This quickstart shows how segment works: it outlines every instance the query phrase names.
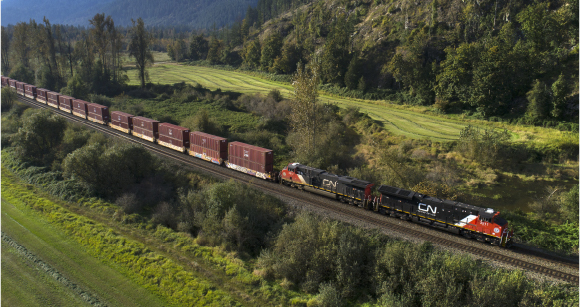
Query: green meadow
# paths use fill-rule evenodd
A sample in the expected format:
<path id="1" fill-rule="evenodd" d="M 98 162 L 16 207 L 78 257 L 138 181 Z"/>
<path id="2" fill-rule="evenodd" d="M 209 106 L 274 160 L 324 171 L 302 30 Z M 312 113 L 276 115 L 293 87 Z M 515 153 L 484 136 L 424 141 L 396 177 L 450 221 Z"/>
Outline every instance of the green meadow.
<path id="1" fill-rule="evenodd" d="M 158 306 L 167 305 L 167 302 L 140 285 L 134 280 L 119 272 L 119 266 L 109 261 L 104 262 L 93 256 L 79 243 L 71 239 L 70 235 L 55 227 L 43 216 L 23 205 L 15 196 L 15 191 L 10 189 L 11 176 L 4 172 L 2 173 L 3 195 L 1 210 L 2 232 L 61 274 L 83 290 L 98 298 L 101 303 L 118 306 L 145 306 L 152 304 Z M 2 305 L 11 306 L 76 306 L 89 305 L 79 296 L 47 273 L 41 270 L 30 260 L 17 253 L 16 249 L 2 242 Z M 6 201 L 5 196 L 14 200 Z"/>
<path id="2" fill-rule="evenodd" d="M 435 141 L 452 141 L 458 139 L 461 130 L 468 125 L 491 128 L 505 128 L 509 130 L 516 141 L 526 141 L 531 140 L 548 143 L 556 139 L 568 138 L 570 133 L 548 128 L 523 126 L 469 119 L 462 117 L 435 114 L 431 108 L 418 106 L 405 106 L 393 104 L 386 101 L 372 101 L 342 97 L 321 93 L 320 98 L 321 103 L 334 103 L 341 107 L 357 107 L 375 120 L 382 123 L 385 129 L 396 135 L 400 135 L 415 139 L 429 139 Z M 200 66 L 178 65 L 174 63 L 159 63 L 149 68 L 150 82 L 161 84 L 172 84 L 182 82 L 193 84 L 199 83 L 203 86 L 212 90 L 218 89 L 242 93 L 259 93 L 266 94 L 276 88 L 287 98 L 292 97 L 292 88 L 291 84 L 264 79 L 247 73 Z M 136 86 L 138 82 L 135 68 L 128 68 L 129 83 Z"/>

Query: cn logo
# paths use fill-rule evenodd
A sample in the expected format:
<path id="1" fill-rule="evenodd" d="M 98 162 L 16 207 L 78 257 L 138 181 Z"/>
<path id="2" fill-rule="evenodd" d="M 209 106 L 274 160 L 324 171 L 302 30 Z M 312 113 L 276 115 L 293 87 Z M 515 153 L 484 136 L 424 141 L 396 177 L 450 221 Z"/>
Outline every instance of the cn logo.
<path id="1" fill-rule="evenodd" d="M 249 151 L 245 150 L 244 151 L 244 156 L 245 158 L 249 158 Z"/>
<path id="2" fill-rule="evenodd" d="M 205 144 L 206 143 L 206 139 L 204 137 L 202 140 L 202 144 Z"/>
<path id="3" fill-rule="evenodd" d="M 437 212 L 437 207 L 433 207 L 429 205 L 427 205 L 423 203 L 419 203 L 418 208 L 418 210 L 425 213 L 436 214 Z"/>
<path id="4" fill-rule="evenodd" d="M 172 135 L 172 131 L 173 130 L 169 129 L 169 135 Z"/>
<path id="5" fill-rule="evenodd" d="M 324 178 L 322 185 L 324 187 L 328 189 L 334 189 L 332 188 L 336 189 L 337 182 L 333 182 L 329 180 L 325 179 Z"/>
<path id="6" fill-rule="evenodd" d="M 120 121 L 121 120 L 121 116 L 118 116 L 118 120 Z"/>

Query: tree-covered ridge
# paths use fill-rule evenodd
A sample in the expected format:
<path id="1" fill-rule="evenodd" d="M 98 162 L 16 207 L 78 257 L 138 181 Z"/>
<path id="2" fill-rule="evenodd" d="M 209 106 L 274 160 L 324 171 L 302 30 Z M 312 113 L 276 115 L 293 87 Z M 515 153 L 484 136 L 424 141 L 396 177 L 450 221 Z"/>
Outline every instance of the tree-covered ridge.
<path id="1" fill-rule="evenodd" d="M 78 1 L 62 0 L 54 1 L 22 0 L 14 1 L 8 0 L 5 8 L 3 3 L 2 25 L 15 24 L 19 22 L 26 22 L 31 19 L 41 20 L 45 16 L 55 23 L 88 26 L 87 20 L 97 13 L 104 13 L 111 16 L 117 21 L 119 26 L 131 26 L 131 18 L 135 19 L 142 18 L 148 26 L 185 26 L 195 29 L 209 29 L 214 26 L 221 27 L 242 19 L 248 6 L 255 6 L 258 0 L 199 0 L 195 1 L 181 0 L 156 1 L 152 0 L 124 0 Z"/>
<path id="2" fill-rule="evenodd" d="M 433 105 L 443 112 L 464 112 L 486 118 L 498 116 L 528 123 L 554 124 L 561 120 L 576 122 L 578 105 L 578 0 L 565 0 L 553 2 L 539 1 L 533 2 L 436 0 L 425 2 L 401 0 L 393 1 L 317 1 L 313 2 L 260 0 L 256 8 L 249 8 L 243 21 L 235 24 L 229 29 L 223 29 L 217 37 L 223 46 L 208 55 L 209 62 L 234 65 L 276 73 L 293 74 L 298 62 L 319 61 L 322 68 L 321 80 L 326 89 L 358 97 L 378 97 L 414 104 Z M 190 52 L 198 52 L 196 44 L 190 47 Z M 233 52 L 234 56 L 224 56 Z"/>

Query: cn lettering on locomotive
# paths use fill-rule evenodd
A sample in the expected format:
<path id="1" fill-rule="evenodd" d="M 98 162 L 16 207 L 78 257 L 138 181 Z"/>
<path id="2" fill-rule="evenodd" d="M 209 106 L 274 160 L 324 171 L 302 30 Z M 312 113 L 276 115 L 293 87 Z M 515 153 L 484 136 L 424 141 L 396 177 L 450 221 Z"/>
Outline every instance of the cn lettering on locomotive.
<path id="1" fill-rule="evenodd" d="M 418 211 L 420 211 L 424 213 L 432 214 L 433 215 L 437 214 L 437 207 L 432 207 L 431 205 L 427 205 L 423 203 L 419 203 L 418 206 Z"/>

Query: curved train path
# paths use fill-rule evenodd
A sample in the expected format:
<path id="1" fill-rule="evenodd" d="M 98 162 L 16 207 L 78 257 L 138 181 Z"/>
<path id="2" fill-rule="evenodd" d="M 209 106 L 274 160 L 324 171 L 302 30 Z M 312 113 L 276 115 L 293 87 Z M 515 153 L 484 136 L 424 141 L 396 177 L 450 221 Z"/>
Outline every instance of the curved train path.
<path id="1" fill-rule="evenodd" d="M 341 216 L 360 221 L 378 229 L 411 235 L 416 238 L 494 261 L 500 262 L 527 271 L 532 272 L 578 285 L 579 281 L 579 275 L 568 273 L 564 270 L 558 269 L 564 267 L 573 268 L 577 274 L 578 262 L 558 259 L 540 251 L 526 250 L 521 246 L 507 253 L 501 253 L 498 247 L 482 244 L 472 245 L 467 242 L 473 242 L 466 239 L 459 243 L 452 239 L 453 234 L 445 232 L 443 236 L 433 234 L 430 227 L 423 227 L 419 230 L 411 228 L 416 223 L 397 223 L 398 219 L 386 217 L 363 209 L 337 202 L 321 196 L 304 192 L 278 184 L 250 177 L 246 175 L 190 156 L 135 137 L 103 125 L 94 123 L 27 98 L 19 96 L 19 100 L 33 107 L 47 109 L 64 117 L 69 121 L 79 123 L 101 132 L 141 146 L 159 156 L 171 159 L 185 166 L 190 167 L 219 178 L 231 179 L 252 185 L 264 192 L 287 200 L 291 200 Z M 540 259 L 542 264 L 533 263 L 520 259 L 523 254 Z"/>

